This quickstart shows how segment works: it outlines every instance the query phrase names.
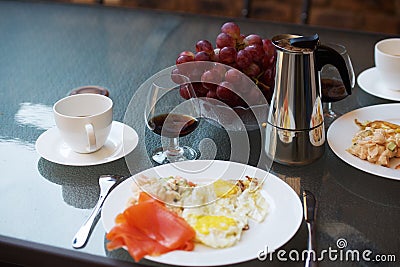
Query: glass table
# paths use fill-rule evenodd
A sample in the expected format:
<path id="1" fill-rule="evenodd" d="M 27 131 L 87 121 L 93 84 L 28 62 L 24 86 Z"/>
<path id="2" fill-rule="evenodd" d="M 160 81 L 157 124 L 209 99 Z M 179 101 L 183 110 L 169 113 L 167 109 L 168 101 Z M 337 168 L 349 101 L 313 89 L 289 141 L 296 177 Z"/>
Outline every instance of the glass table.
<path id="1" fill-rule="evenodd" d="M 128 253 L 123 250 L 108 252 L 105 248 L 105 232 L 100 222 L 96 226 L 86 247 L 80 250 L 72 249 L 71 239 L 94 207 L 99 194 L 98 177 L 104 174 L 128 175 L 150 167 L 142 159 L 147 156 L 147 148 L 157 141 L 145 130 L 141 115 L 131 114 L 133 125 L 138 134 L 140 143 L 130 155 L 138 161 L 129 169 L 124 158 L 104 164 L 84 167 L 59 165 L 41 158 L 35 150 L 35 140 L 46 130 L 54 126 L 51 105 L 75 88 L 86 85 L 98 85 L 108 89 L 115 105 L 114 121 L 124 121 L 126 109 L 137 89 L 147 78 L 164 68 L 173 65 L 178 54 L 186 49 L 194 50 L 194 45 L 199 38 L 213 41 L 226 19 L 221 18 L 99 6 L 73 5 L 58 3 L 39 3 L 12 1 L 0 1 L 0 124 L 0 166 L 1 172 L 0 199 L 3 203 L 0 208 L 0 261 L 32 266 L 135 266 Z M 399 259 L 400 182 L 375 176 L 356 169 L 340 160 L 326 144 L 325 153 L 320 159 L 306 166 L 292 167 L 274 163 L 270 171 L 291 185 L 299 195 L 305 189 L 312 191 L 318 199 L 317 242 L 319 249 L 337 249 L 337 240 L 347 240 L 347 249 L 370 250 L 377 254 L 394 254 Z M 374 65 L 373 48 L 375 43 L 388 35 L 241 19 L 235 19 L 244 33 L 256 33 L 264 37 L 271 37 L 279 33 L 318 34 L 325 42 L 340 42 L 346 46 L 352 58 L 356 74 Z M 202 126 L 180 141 L 198 146 L 200 141 L 206 137 L 218 144 L 216 159 L 228 160 L 230 156 L 226 130 L 205 122 Z M 343 113 L 365 106 L 392 102 L 367 94 L 357 86 L 351 96 L 334 105 Z M 256 165 L 263 153 L 261 129 L 249 132 L 251 151 L 249 164 Z M 303 251 L 307 245 L 307 228 L 303 222 L 296 235 L 280 249 Z M 284 262 L 274 259 L 273 266 L 302 266 L 303 262 L 295 261 Z M 349 266 L 349 262 L 323 260 L 320 266 Z M 267 262 L 255 260 L 237 265 L 244 266 L 265 266 Z M 362 261 L 350 263 L 358 266 L 368 266 L 373 263 Z M 160 265 L 145 260 L 143 265 Z M 136 112 L 142 112 L 139 105 Z"/>

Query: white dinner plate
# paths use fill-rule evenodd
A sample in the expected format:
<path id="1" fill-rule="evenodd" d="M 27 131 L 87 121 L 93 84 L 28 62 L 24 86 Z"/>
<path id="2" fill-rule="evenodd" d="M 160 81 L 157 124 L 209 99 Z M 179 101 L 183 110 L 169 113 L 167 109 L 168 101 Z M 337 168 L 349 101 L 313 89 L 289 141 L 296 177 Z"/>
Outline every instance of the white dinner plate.
<path id="1" fill-rule="evenodd" d="M 233 247 L 221 249 L 215 249 L 200 244 L 196 244 L 194 251 L 173 251 L 157 257 L 146 256 L 145 258 L 160 263 L 185 266 L 211 266 L 232 264 L 247 261 L 257 258 L 259 252 L 267 248 L 268 252 L 272 252 L 282 246 L 294 236 L 302 222 L 302 206 L 299 197 L 289 185 L 277 177 L 263 170 L 247 165 L 225 161 L 196 160 L 158 166 L 144 171 L 136 175 L 143 174 L 147 176 L 164 177 L 179 175 L 198 184 L 205 179 L 240 179 L 248 175 L 252 177 L 265 178 L 262 192 L 269 205 L 269 212 L 263 223 L 249 222 L 250 230 L 244 231 L 240 241 Z M 108 233 L 115 224 L 115 217 L 125 209 L 132 194 L 133 187 L 136 183 L 134 177 L 125 181 L 115 188 L 106 199 L 103 207 L 101 217 L 105 229 Z"/>
<path id="2" fill-rule="evenodd" d="M 55 127 L 51 128 L 40 135 L 35 144 L 36 150 L 40 156 L 52 162 L 64 165 L 75 166 L 86 166 L 102 164 L 116 160 L 123 157 L 131 152 L 136 146 L 138 142 L 138 136 L 135 130 L 121 122 L 113 121 L 111 130 L 108 138 L 103 147 L 96 152 L 85 154 L 74 152 L 62 139 L 57 128 Z"/>
<path id="3" fill-rule="evenodd" d="M 344 161 L 354 167 L 366 172 L 379 176 L 396 180 L 400 180 L 400 171 L 393 168 L 400 163 L 400 158 L 395 158 L 390 161 L 390 167 L 385 167 L 371 163 L 365 160 L 363 160 L 353 155 L 345 150 L 351 146 L 353 136 L 359 131 L 359 127 L 355 124 L 354 120 L 357 119 L 362 122 L 365 121 L 382 120 L 398 124 L 400 124 L 400 104 L 396 103 L 391 104 L 386 104 L 370 106 L 358 109 L 345 114 L 334 121 L 328 129 L 327 136 L 328 144 L 336 155 Z"/>
<path id="4" fill-rule="evenodd" d="M 383 83 L 383 82 L 379 75 L 378 71 L 376 67 L 372 67 L 360 73 L 357 79 L 357 82 L 361 89 L 370 94 L 384 99 L 396 101 L 400 101 L 400 90 L 398 91 L 387 89 Z"/>

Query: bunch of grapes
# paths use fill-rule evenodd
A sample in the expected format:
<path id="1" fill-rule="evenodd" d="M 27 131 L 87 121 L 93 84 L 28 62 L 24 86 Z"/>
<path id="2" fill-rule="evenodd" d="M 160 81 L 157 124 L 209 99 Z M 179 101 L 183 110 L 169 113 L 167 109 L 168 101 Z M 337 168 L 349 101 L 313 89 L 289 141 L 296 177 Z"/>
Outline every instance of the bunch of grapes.
<path id="1" fill-rule="evenodd" d="M 179 69 L 179 65 L 187 62 L 206 61 L 221 63 L 210 69 L 199 70 L 195 73 L 190 73 L 191 76 L 200 76 L 193 78 L 202 81 L 193 84 L 196 95 L 202 97 L 214 98 L 222 101 L 232 107 L 239 106 L 247 106 L 248 102 L 256 103 L 259 98 L 263 95 L 268 102 L 271 100 L 274 86 L 274 79 L 276 55 L 275 48 L 270 39 L 262 39 L 258 34 L 250 34 L 246 36 L 240 33 L 240 29 L 238 25 L 233 22 L 227 22 L 221 26 L 221 32 L 216 39 L 216 47 L 214 48 L 211 42 L 207 40 L 201 40 L 196 43 L 196 52 L 186 51 L 181 52 L 176 60 L 177 67 L 177 72 L 183 72 Z M 244 74 L 253 81 L 258 87 L 245 88 L 247 84 L 243 79 Z M 181 89 L 181 96 L 185 98 L 189 98 L 187 91 Z M 232 68 L 223 68 L 224 64 Z M 244 96 L 245 102 L 239 95 Z"/>

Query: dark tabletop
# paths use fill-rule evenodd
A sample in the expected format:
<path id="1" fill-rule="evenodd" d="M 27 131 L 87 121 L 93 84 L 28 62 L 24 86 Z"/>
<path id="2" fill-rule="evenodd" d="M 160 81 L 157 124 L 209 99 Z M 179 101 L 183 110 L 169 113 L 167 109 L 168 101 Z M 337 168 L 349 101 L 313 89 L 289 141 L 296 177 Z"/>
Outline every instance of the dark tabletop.
<path id="1" fill-rule="evenodd" d="M 174 64 L 177 56 L 183 50 L 193 50 L 197 39 L 207 39 L 214 42 L 222 24 L 229 19 L 98 6 L 0 1 L 0 8 L 0 188 L 0 261 L 30 266 L 134 266 L 132 260 L 124 250 L 109 252 L 105 249 L 105 230 L 99 221 L 86 247 L 78 251 L 71 247 L 72 238 L 82 223 L 89 215 L 97 200 L 99 191 L 98 177 L 103 174 L 129 175 L 149 167 L 147 152 L 157 141 L 144 128 L 141 96 L 135 94 L 140 85 L 155 73 Z M 363 251 L 369 249 L 375 254 L 394 254 L 400 262 L 400 182 L 368 174 L 352 167 L 339 159 L 326 144 L 325 154 L 314 163 L 301 167 L 290 167 L 274 163 L 270 171 L 287 182 L 299 193 L 305 189 L 313 191 L 318 200 L 317 227 L 317 242 L 319 249 L 337 249 L 337 239 L 344 238 L 347 242 L 347 249 Z M 136 161 L 128 166 L 124 158 L 102 165 L 87 167 L 75 167 L 56 164 L 41 158 L 35 150 L 35 140 L 46 130 L 54 126 L 51 107 L 59 99 L 67 95 L 73 89 L 85 85 L 98 85 L 107 88 L 114 103 L 114 120 L 128 122 L 139 134 L 139 145 L 129 156 Z M 378 34 L 236 19 L 243 33 L 255 33 L 268 38 L 281 33 L 294 33 L 304 35 L 318 33 L 324 42 L 339 42 L 346 46 L 352 59 L 356 74 L 374 65 L 373 50 L 375 42 L 388 36 Z M 230 159 L 228 133 L 216 125 L 203 122 L 203 126 L 181 140 L 196 147 L 206 136 L 218 144 L 216 159 Z M 365 106 L 392 102 L 369 95 L 356 86 L 351 96 L 334 105 L 343 113 Z M 297 233 L 280 249 L 303 251 L 307 245 L 307 230 L 303 222 Z M 250 131 L 251 151 L 249 164 L 256 165 L 260 154 L 260 131 Z M 324 260 L 320 266 L 375 266 L 376 262 L 357 261 L 353 262 Z M 302 262 L 292 261 L 271 263 L 255 260 L 242 266 L 281 266 L 303 266 Z M 134 105 L 130 113 L 126 114 L 127 107 Z M 144 260 L 146 266 L 154 263 Z"/>

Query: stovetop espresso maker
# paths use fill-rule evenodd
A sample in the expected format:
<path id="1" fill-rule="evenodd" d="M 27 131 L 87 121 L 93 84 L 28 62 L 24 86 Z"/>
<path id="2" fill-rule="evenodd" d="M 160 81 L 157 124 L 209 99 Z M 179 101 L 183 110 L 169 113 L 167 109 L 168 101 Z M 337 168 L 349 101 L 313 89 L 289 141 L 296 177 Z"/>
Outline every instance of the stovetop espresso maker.
<path id="1" fill-rule="evenodd" d="M 265 151 L 268 156 L 277 162 L 288 165 L 304 165 L 312 162 L 324 154 L 325 140 L 325 131 L 321 98 L 321 90 L 320 71 L 324 65 L 330 64 L 337 68 L 339 72 L 348 94 L 351 94 L 351 84 L 345 61 L 340 54 L 331 48 L 320 44 L 318 35 L 307 37 L 288 34 L 273 36 L 272 41 L 277 51 L 274 93 L 271 102 L 266 127 Z"/>

